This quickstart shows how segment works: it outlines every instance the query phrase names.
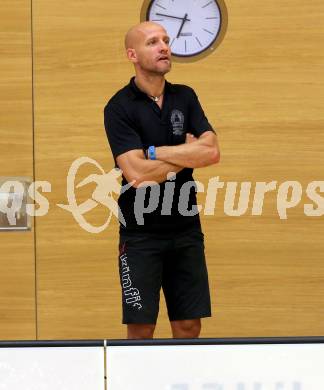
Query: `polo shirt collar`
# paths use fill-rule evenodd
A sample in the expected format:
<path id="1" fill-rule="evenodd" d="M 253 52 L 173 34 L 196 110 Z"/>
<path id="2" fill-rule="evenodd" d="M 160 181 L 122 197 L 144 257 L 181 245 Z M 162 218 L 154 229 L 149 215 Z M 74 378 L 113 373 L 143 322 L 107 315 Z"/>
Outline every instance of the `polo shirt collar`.
<path id="1" fill-rule="evenodd" d="M 148 97 L 147 94 L 139 89 L 135 82 L 135 76 L 134 76 L 130 79 L 129 86 L 129 92 L 132 99 L 141 98 L 146 98 Z M 169 93 L 174 93 L 175 91 L 174 86 L 166 80 L 165 81 L 165 92 Z"/>

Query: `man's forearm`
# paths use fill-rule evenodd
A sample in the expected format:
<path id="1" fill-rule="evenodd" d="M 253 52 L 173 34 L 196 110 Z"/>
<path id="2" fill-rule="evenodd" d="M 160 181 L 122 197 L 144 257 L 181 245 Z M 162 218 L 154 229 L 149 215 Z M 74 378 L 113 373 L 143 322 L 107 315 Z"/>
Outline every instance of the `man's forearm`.
<path id="1" fill-rule="evenodd" d="M 196 168 L 208 166 L 212 164 L 217 163 L 219 159 L 219 154 L 217 149 L 215 145 L 209 145 L 199 140 L 195 142 L 189 143 L 173 146 L 162 146 L 156 148 L 156 156 L 157 160 L 166 162 L 190 168 Z"/>
<path id="2" fill-rule="evenodd" d="M 170 163 L 162 161 L 154 160 L 141 160 L 136 167 L 136 171 L 138 172 L 134 178 L 136 181 L 134 187 L 138 187 L 152 182 L 160 183 L 167 180 L 167 177 L 170 172 L 174 172 L 177 173 L 183 169 L 183 167 Z"/>

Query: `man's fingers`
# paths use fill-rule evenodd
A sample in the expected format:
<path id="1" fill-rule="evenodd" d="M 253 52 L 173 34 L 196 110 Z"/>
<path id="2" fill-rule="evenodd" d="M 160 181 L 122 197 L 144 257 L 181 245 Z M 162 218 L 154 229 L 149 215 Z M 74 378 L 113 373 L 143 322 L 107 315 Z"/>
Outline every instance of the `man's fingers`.
<path id="1" fill-rule="evenodd" d="M 187 133 L 186 136 L 186 143 L 190 143 L 196 141 L 197 139 L 193 134 L 189 133 Z"/>

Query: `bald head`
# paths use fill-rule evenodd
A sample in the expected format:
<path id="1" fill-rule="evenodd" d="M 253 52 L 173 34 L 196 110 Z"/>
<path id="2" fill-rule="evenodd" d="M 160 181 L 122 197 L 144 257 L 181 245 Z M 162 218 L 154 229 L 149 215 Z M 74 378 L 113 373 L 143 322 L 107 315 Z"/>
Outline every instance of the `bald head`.
<path id="1" fill-rule="evenodd" d="M 146 21 L 130 28 L 125 37 L 125 47 L 128 60 L 133 63 L 137 76 L 140 74 L 152 74 L 162 76 L 171 70 L 171 52 L 169 44 L 170 39 L 164 27 L 157 23 Z"/>
<path id="2" fill-rule="evenodd" d="M 154 22 L 146 21 L 145 21 L 130 28 L 126 34 L 125 39 L 125 46 L 126 50 L 130 48 L 135 48 L 137 43 L 144 39 L 151 32 L 157 29 L 163 30 L 166 33 L 165 29 L 159 24 Z"/>

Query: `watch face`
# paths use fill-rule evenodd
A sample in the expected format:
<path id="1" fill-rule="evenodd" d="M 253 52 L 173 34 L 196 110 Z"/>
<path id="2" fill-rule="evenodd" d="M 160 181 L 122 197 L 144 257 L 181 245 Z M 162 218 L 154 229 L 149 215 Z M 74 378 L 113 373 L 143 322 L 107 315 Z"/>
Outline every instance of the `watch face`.
<path id="1" fill-rule="evenodd" d="M 212 50 L 215 42 L 221 30 L 222 21 L 221 8 L 216 0 L 152 0 L 147 9 L 146 20 L 154 21 L 162 25 L 167 31 L 170 38 L 170 46 L 173 55 L 183 57 L 190 57 L 195 56 L 207 50 Z"/>

